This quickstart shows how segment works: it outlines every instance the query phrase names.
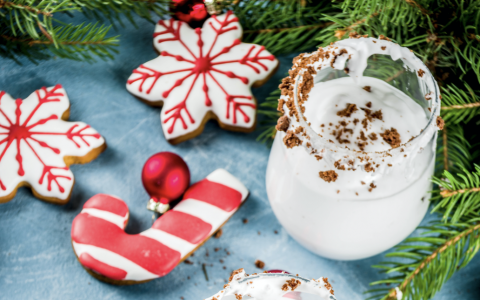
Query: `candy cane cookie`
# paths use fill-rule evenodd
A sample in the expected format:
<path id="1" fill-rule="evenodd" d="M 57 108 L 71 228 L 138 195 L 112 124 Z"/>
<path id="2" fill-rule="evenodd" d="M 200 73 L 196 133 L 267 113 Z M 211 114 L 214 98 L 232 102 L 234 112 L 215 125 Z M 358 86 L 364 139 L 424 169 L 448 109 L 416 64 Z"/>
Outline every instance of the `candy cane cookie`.
<path id="1" fill-rule="evenodd" d="M 166 275 L 196 250 L 232 216 L 246 199 L 249 193 L 246 187 L 236 178 L 225 170 L 217 169 L 205 178 L 189 187 L 185 193 L 182 200 L 171 210 L 159 217 L 154 223 L 151 228 L 139 234 L 131 235 L 124 232 L 129 216 L 129 211 L 125 202 L 119 198 L 103 194 L 98 194 L 89 199 L 85 204 L 82 211 L 73 221 L 71 235 L 73 249 L 79 261 L 89 274 L 98 279 L 109 283 L 122 285 L 142 283 Z"/>

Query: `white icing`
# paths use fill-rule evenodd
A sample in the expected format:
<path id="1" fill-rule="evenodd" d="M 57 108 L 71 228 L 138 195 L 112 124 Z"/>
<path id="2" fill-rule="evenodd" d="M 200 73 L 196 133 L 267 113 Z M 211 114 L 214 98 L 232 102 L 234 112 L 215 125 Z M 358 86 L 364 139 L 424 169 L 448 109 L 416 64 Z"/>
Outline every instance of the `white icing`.
<path id="1" fill-rule="evenodd" d="M 212 228 L 210 234 L 216 231 L 232 214 L 231 212 L 227 212 L 215 206 L 205 202 L 192 199 L 185 199 L 175 206 L 173 210 L 182 212 L 188 214 L 192 215 L 199 218 L 205 222 L 211 224 Z"/>
<path id="2" fill-rule="evenodd" d="M 221 168 L 214 171 L 206 177 L 207 180 L 224 185 L 240 192 L 242 196 L 242 202 L 248 195 L 248 190 L 243 184 L 243 183 L 227 171 Z"/>
<path id="3" fill-rule="evenodd" d="M 80 257 L 83 253 L 87 253 L 97 260 L 102 262 L 110 266 L 121 269 L 127 272 L 127 277 L 123 280 L 130 280 L 141 281 L 153 279 L 158 277 L 157 275 L 152 273 L 126 258 L 116 253 L 109 250 L 90 245 L 76 243 L 72 242 L 74 250 L 77 256 Z"/>
<path id="4" fill-rule="evenodd" d="M 104 220 L 114 224 L 118 226 L 119 228 L 123 230 L 129 217 L 129 213 L 128 213 L 123 217 L 120 216 L 116 214 L 106 211 L 93 208 L 85 208 L 80 212 L 82 213 L 86 213 L 90 215 Z"/>
<path id="5" fill-rule="evenodd" d="M 166 112 L 183 101 L 194 81 L 195 75 L 188 78 L 178 87 L 171 92 L 165 100 L 162 96 L 163 92 L 170 89 L 176 81 L 186 76 L 190 71 L 175 73 L 159 77 L 150 93 L 146 93 L 154 81 L 154 77 L 147 78 L 143 84 L 142 92 L 140 91 L 141 79 L 127 84 L 127 90 L 134 95 L 151 102 L 165 101 L 160 116 L 165 137 L 170 140 L 190 133 L 198 129 L 205 115 L 209 112 L 213 112 L 222 124 L 243 128 L 250 128 L 255 124 L 256 114 L 256 109 L 248 106 L 242 106 L 242 110 L 248 115 L 249 121 L 245 122 L 241 112 L 236 112 L 236 123 L 233 122 L 233 112 L 232 105 L 230 105 L 230 115 L 227 119 L 227 106 L 226 95 L 210 76 L 206 76 L 209 97 L 212 102 L 211 106 L 205 106 L 205 94 L 203 90 L 203 73 L 200 74 L 189 95 L 186 106 L 195 122 L 192 125 L 184 109 L 181 113 L 187 125 L 187 129 L 183 128 L 181 120 L 177 120 L 172 134 L 167 131 L 173 121 L 163 122 L 173 114 Z M 239 95 L 253 97 L 251 90 L 252 84 L 265 78 L 278 64 L 278 60 L 268 60 L 264 59 L 260 62 L 266 66 L 267 70 L 251 62 L 260 71 L 257 73 L 245 64 L 235 63 L 220 64 L 213 67 L 224 72 L 232 72 L 239 76 L 249 78 L 247 85 L 237 78 L 230 78 L 217 72 L 211 72 L 220 85 L 231 95 Z M 185 47 L 189 48 L 196 57 L 200 57 L 199 49 L 197 45 L 198 37 L 197 33 L 186 24 L 172 19 L 165 21 L 165 25 L 157 24 L 155 33 L 164 32 L 166 27 L 173 23 L 175 28 L 181 24 L 180 31 L 181 40 L 184 44 L 177 41 L 168 41 L 160 43 L 157 41 L 174 37 L 171 33 L 158 36 L 154 38 L 154 45 L 159 52 L 163 51 L 195 61 L 195 59 Z M 160 56 L 142 65 L 148 68 L 165 73 L 185 69 L 190 69 L 195 65 L 185 61 L 178 61 L 170 56 Z M 225 28 L 236 28 L 218 36 L 210 56 L 211 57 L 220 52 L 223 48 L 231 46 L 234 40 L 242 38 L 242 29 L 239 22 L 233 22 Z M 247 54 L 251 47 L 255 46 L 253 54 L 259 52 L 260 46 L 246 43 L 240 43 L 228 52 L 213 59 L 213 63 L 241 59 Z M 214 41 L 216 35 L 212 27 L 219 28 L 219 24 L 211 17 L 203 24 L 201 36 L 204 43 L 202 49 L 205 57 Z M 254 100 L 236 98 L 236 102 L 247 103 L 255 103 Z M 129 81 L 140 78 L 142 74 L 134 73 L 130 76 Z M 216 17 L 221 23 L 226 19 L 227 13 Z M 271 55 L 268 51 L 262 50 L 259 56 L 266 56 Z M 139 66 L 138 71 L 152 73 Z M 228 21 L 236 16 L 230 15 Z"/>
<path id="6" fill-rule="evenodd" d="M 302 283 L 295 289 L 294 293 L 301 293 L 301 295 L 316 296 L 311 299 L 326 300 L 334 300 L 336 299 L 325 285 L 323 278 L 316 280 L 311 280 L 290 274 L 261 273 L 261 274 L 247 276 L 243 270 L 241 273 L 235 275 L 232 280 L 225 289 L 205 300 L 232 300 L 236 299 L 236 295 L 241 295 L 243 299 L 268 300 L 278 300 L 284 298 L 290 298 L 291 288 L 285 291 L 281 288 L 288 280 L 295 279 Z"/>
<path id="7" fill-rule="evenodd" d="M 175 236 L 163 231 L 153 228 L 151 228 L 139 234 L 148 237 L 157 241 L 163 244 L 171 249 L 178 251 L 181 255 L 183 257 L 192 251 L 196 248 L 197 244 L 193 244 L 187 241 Z"/>
<path id="8" fill-rule="evenodd" d="M 82 122 L 69 122 L 61 120 L 62 115 L 69 109 L 70 105 L 66 92 L 63 88 L 58 88 L 56 92 L 64 95 L 52 97 L 58 99 L 58 102 L 48 102 L 39 107 L 27 124 L 24 124 L 28 116 L 32 113 L 39 102 L 38 93 L 33 93 L 20 104 L 21 115 L 19 124 L 30 126 L 41 120 L 54 115 L 58 118 L 36 126 L 30 130 L 34 132 L 46 132 L 54 134 L 33 134 L 33 138 L 59 150 L 60 154 L 56 154 L 50 149 L 42 146 L 30 138 L 26 140 L 37 153 L 40 158 L 47 166 L 59 167 L 52 170 L 52 174 L 70 177 L 71 181 L 58 176 L 58 183 L 65 189 L 62 193 L 54 181 L 50 184 L 52 189 L 48 190 L 48 182 L 47 175 L 43 175 L 43 183 L 39 182 L 44 166 L 23 138 L 20 143 L 20 150 L 23 161 L 22 165 L 25 172 L 23 176 L 18 175 L 19 164 L 16 158 L 17 154 L 17 144 L 15 140 L 5 152 L 7 143 L 0 144 L 0 156 L 4 152 L 0 162 L 0 180 L 7 189 L 3 190 L 0 186 L 0 198 L 11 194 L 20 183 L 26 183 L 42 196 L 66 200 L 70 194 L 74 183 L 74 176 L 70 169 L 58 169 L 66 167 L 64 158 L 69 156 L 80 157 L 87 155 L 90 151 L 103 145 L 105 141 L 102 137 L 98 139 L 90 136 L 85 137 L 88 145 L 77 137 L 73 138 L 80 147 L 63 135 L 58 135 L 54 133 L 65 133 L 74 125 L 79 125 L 73 130 L 76 132 L 88 125 Z M 4 94 L 0 101 L 0 110 L 4 112 L 8 119 L 17 125 L 15 112 L 17 108 L 14 100 L 9 94 Z M 5 128 L 10 126 L 9 122 L 4 115 L 0 113 L 0 143 L 7 137 L 4 133 L 9 131 Z M 88 128 L 82 133 L 91 134 L 98 134 L 93 128 Z M 41 97 L 45 97 L 45 91 L 37 90 Z M 51 87 L 46 90 L 51 91 L 55 87 Z"/>

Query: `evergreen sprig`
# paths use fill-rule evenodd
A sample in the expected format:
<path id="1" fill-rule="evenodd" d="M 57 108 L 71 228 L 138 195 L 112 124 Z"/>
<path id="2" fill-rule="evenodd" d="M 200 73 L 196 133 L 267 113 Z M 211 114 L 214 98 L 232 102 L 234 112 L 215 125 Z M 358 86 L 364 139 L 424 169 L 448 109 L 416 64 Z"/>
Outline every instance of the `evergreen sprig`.
<path id="1" fill-rule="evenodd" d="M 445 171 L 449 171 L 452 173 L 456 173 L 460 172 L 464 169 L 469 169 L 473 160 L 471 153 L 472 147 L 469 141 L 466 139 L 464 130 L 462 126 L 457 124 L 443 126 L 445 127 L 438 133 L 435 169 L 435 173 L 438 177 Z"/>
<path id="2" fill-rule="evenodd" d="M 467 123 L 480 113 L 480 94 L 478 91 L 474 91 L 467 83 L 464 83 L 464 89 L 462 89 L 453 84 L 442 87 L 442 106 L 441 108 L 442 116 L 446 122 L 457 124 L 462 123 Z"/>
<path id="3" fill-rule="evenodd" d="M 396 247 L 394 252 L 386 254 L 389 260 L 374 266 L 392 277 L 371 283 L 371 285 L 393 285 L 393 288 L 386 286 L 368 291 L 369 299 L 396 300 L 400 291 L 404 295 L 400 299 L 409 300 L 430 299 L 441 289 L 443 285 L 451 276 L 470 262 L 480 249 L 480 229 L 479 218 L 477 217 L 461 222 L 451 223 L 435 222 L 428 226 L 418 228 L 424 232 L 420 236 L 408 238 Z"/>
<path id="4" fill-rule="evenodd" d="M 321 29 L 329 24 L 325 22 L 319 22 L 319 19 L 325 14 L 336 12 L 339 9 L 331 5 L 331 0 L 285 0 L 245 1 L 231 0 L 229 1 L 220 1 L 226 10 L 229 9 L 233 11 L 239 19 L 244 31 L 243 40 L 245 42 L 260 44 L 266 47 L 271 53 L 278 54 L 288 53 L 302 51 L 312 48 L 319 43 L 315 40 L 321 36 Z"/>
<path id="5" fill-rule="evenodd" d="M 124 15 L 133 22 L 132 14 L 134 13 L 144 18 L 151 19 L 151 12 L 163 15 L 167 14 L 168 0 L 50 0 L 9 0 L 0 0 L 0 56 L 16 60 L 22 57 L 26 57 L 33 61 L 47 58 L 53 55 L 64 58 L 91 61 L 96 57 L 102 59 L 111 58 L 115 48 L 118 44 L 118 37 L 108 34 L 112 26 L 99 23 L 67 24 L 61 20 L 64 15 L 71 15 L 76 12 L 82 12 L 86 15 L 95 17 L 100 20 L 107 19 L 111 22 L 117 20 L 121 21 L 120 15 Z"/>
<path id="6" fill-rule="evenodd" d="M 453 174 L 448 171 L 444 171 L 442 178 L 434 177 L 433 182 L 439 186 L 439 190 L 435 191 L 435 195 L 432 199 L 435 205 L 431 212 L 439 211 L 443 212 L 443 220 L 455 223 L 468 216 L 478 217 L 480 214 L 480 166 L 474 164 L 475 170 L 470 172 L 464 169 L 461 173 Z"/>

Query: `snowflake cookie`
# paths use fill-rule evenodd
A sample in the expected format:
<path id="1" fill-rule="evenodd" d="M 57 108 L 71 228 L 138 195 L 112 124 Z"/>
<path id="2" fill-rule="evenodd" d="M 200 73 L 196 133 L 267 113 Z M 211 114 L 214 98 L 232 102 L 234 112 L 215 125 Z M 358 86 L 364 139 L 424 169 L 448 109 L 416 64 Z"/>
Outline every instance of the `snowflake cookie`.
<path id="1" fill-rule="evenodd" d="M 237 17 L 230 11 L 225 14 L 209 18 L 201 28 L 192 29 L 187 23 L 171 19 L 158 21 L 154 35 L 154 47 L 160 53 L 159 57 L 139 66 L 127 80 L 127 90 L 131 93 L 152 106 L 164 106 L 161 113 L 161 121 L 164 134 L 167 140 L 174 145 L 200 134 L 206 122 L 210 119 L 216 119 L 222 128 L 234 131 L 250 132 L 254 129 L 256 121 L 256 101 L 251 92 L 251 87 L 261 86 L 278 67 L 278 60 L 260 45 L 241 43 L 242 29 Z"/>
<path id="2" fill-rule="evenodd" d="M 90 126 L 81 122 L 66 122 L 69 116 L 70 103 L 65 91 L 60 84 L 54 87 L 42 88 L 36 91 L 24 100 L 14 99 L 3 91 L 0 91 L 0 202 L 7 202 L 15 196 L 18 187 L 25 186 L 31 187 L 34 195 L 39 199 L 60 204 L 64 204 L 69 200 L 74 183 L 74 177 L 68 166 L 77 163 L 86 163 L 96 158 L 106 147 L 105 140 Z"/>

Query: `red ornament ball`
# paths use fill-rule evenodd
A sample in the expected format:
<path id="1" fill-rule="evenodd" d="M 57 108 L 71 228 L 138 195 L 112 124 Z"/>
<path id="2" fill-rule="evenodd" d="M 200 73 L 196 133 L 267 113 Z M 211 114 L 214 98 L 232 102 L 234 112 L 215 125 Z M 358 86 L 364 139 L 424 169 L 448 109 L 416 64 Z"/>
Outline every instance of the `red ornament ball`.
<path id="1" fill-rule="evenodd" d="M 173 0 L 173 5 L 171 6 L 171 10 L 174 14 L 174 18 L 178 20 L 183 21 L 189 24 L 193 28 L 201 27 L 205 21 L 209 16 L 203 0 Z"/>
<path id="2" fill-rule="evenodd" d="M 160 152 L 150 157 L 144 165 L 142 172 L 142 182 L 147 192 L 154 201 L 166 204 L 180 197 L 186 190 L 190 183 L 190 172 L 188 166 L 182 158 L 176 154 L 171 152 Z"/>

